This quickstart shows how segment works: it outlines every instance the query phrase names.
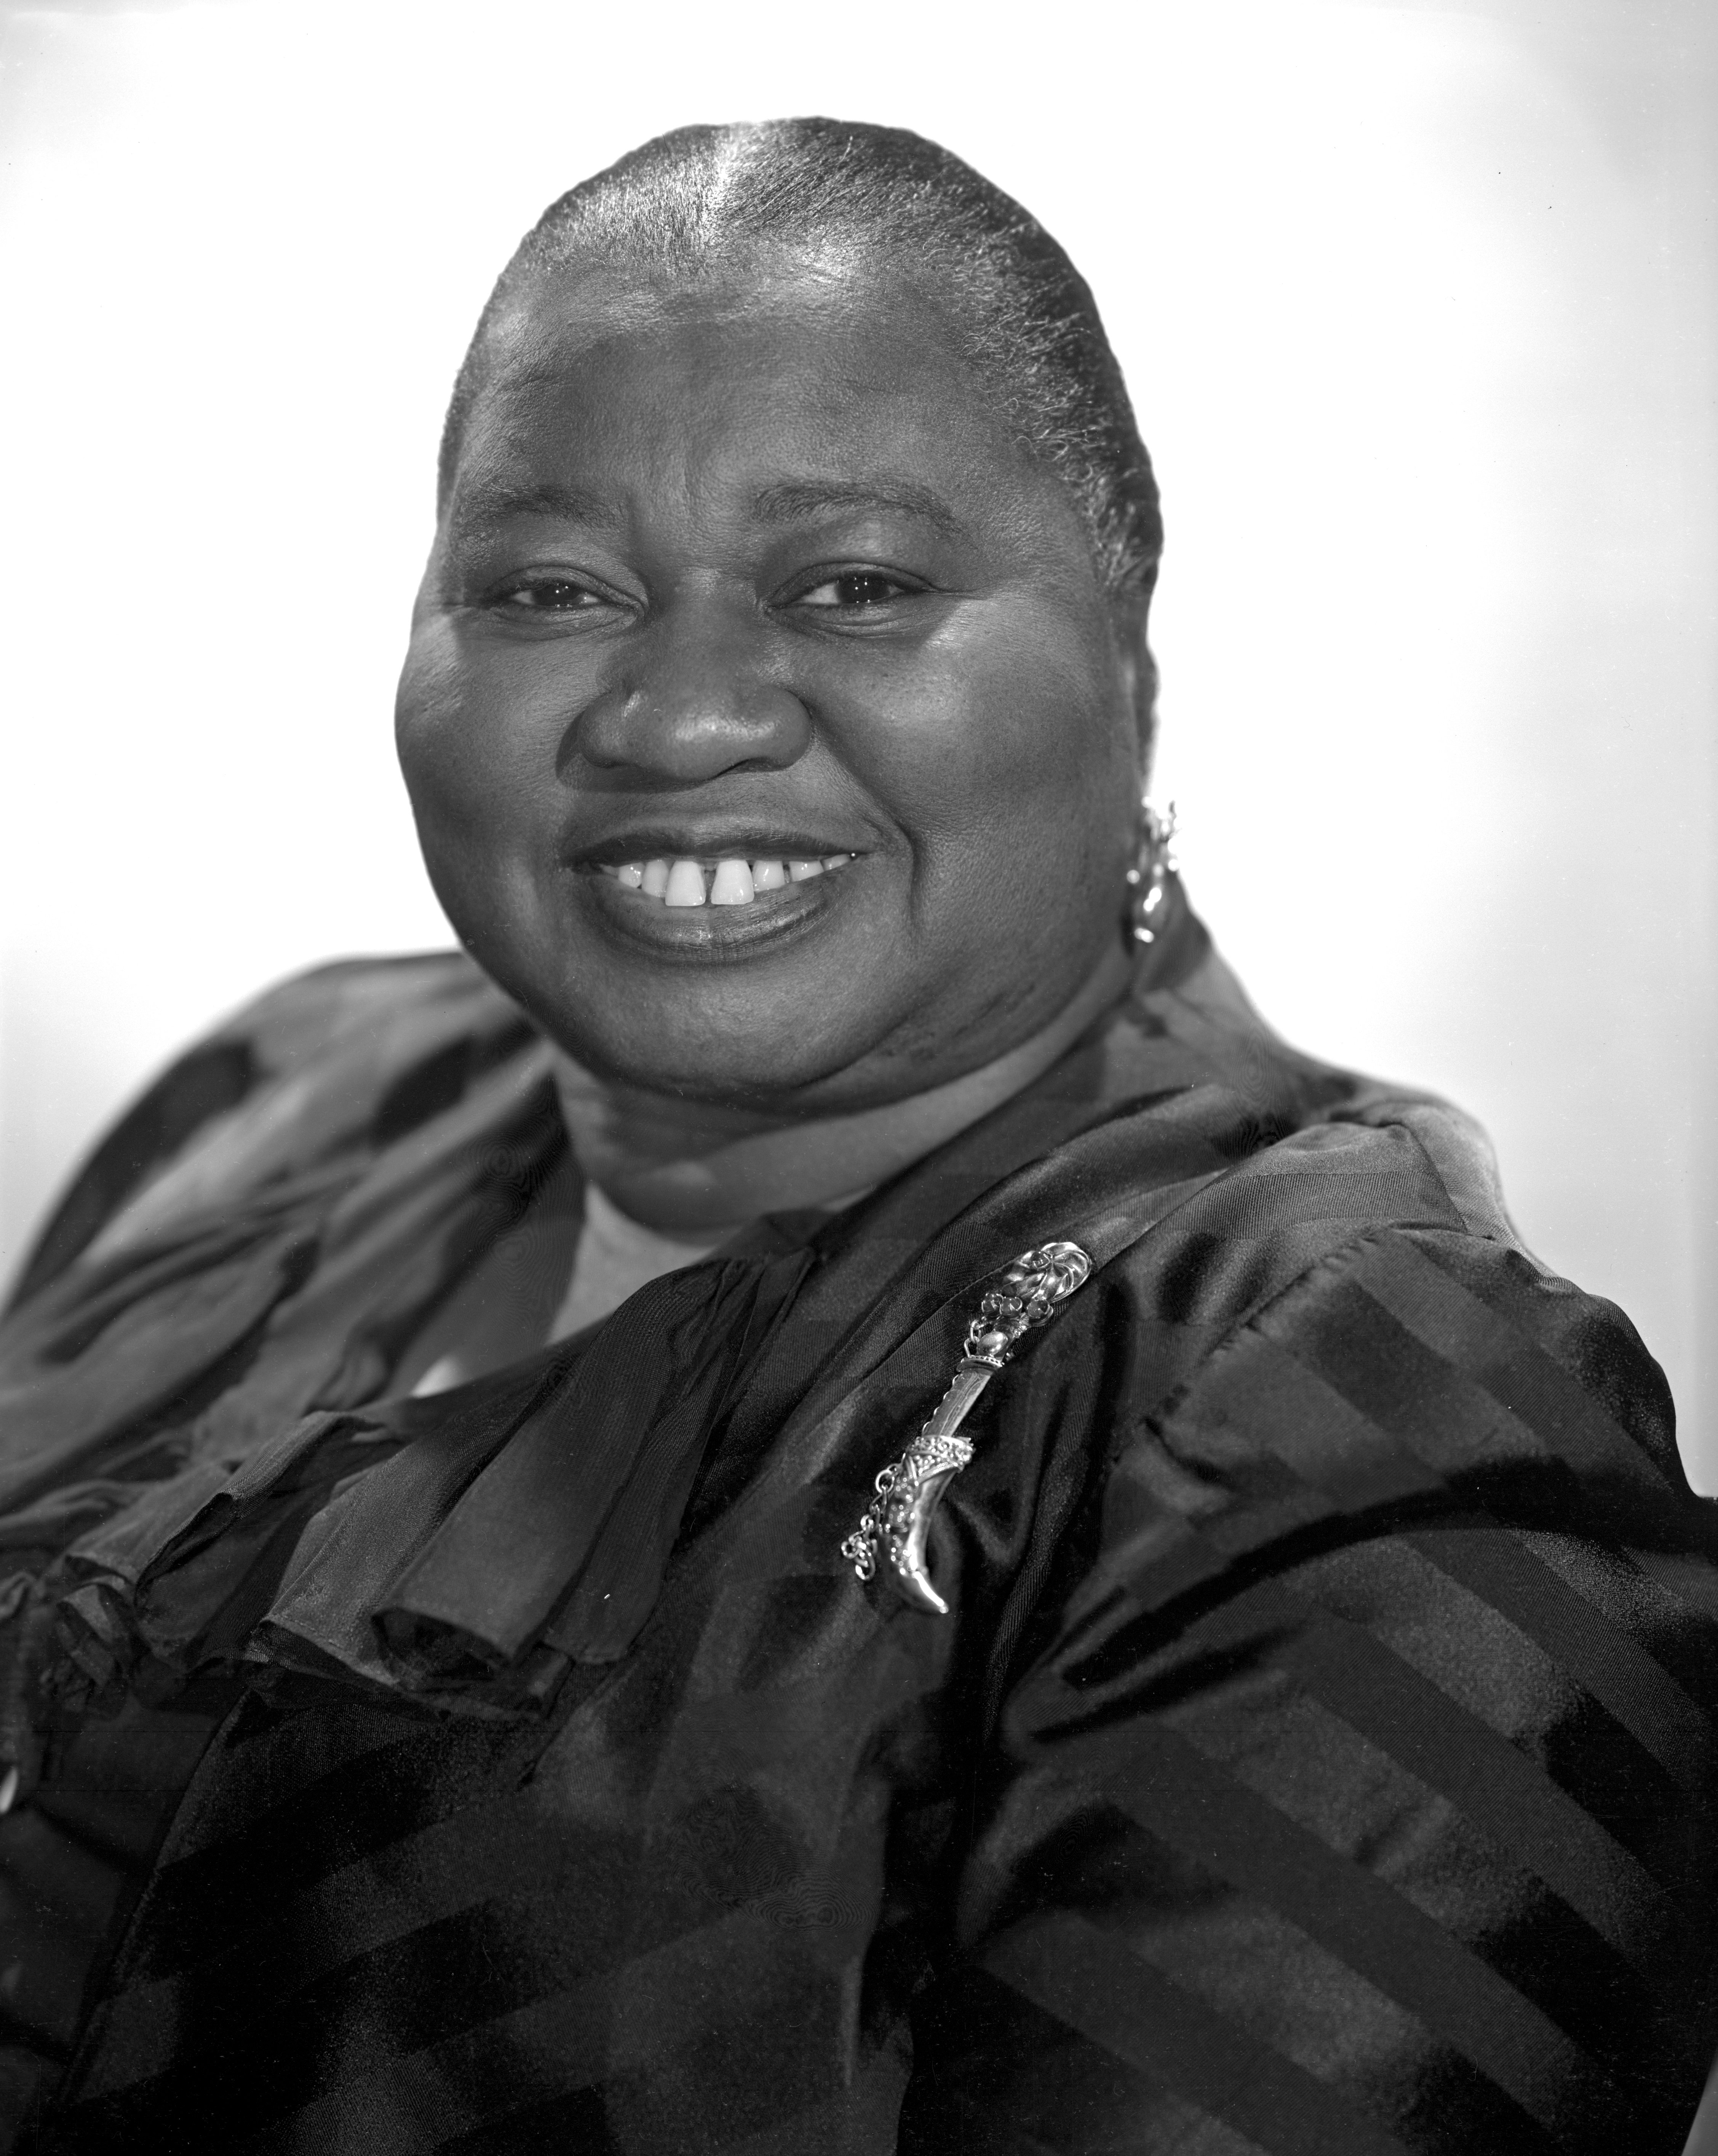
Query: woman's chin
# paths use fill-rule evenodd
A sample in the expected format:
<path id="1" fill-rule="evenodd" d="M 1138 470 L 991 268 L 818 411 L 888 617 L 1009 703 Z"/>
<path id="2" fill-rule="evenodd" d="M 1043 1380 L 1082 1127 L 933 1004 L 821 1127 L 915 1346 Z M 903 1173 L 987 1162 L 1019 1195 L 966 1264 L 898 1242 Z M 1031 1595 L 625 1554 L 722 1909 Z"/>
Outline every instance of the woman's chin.
<path id="1" fill-rule="evenodd" d="M 812 885 L 807 891 L 772 892 L 768 910 L 738 921 L 712 908 L 650 912 L 600 892 L 575 951 L 529 980 L 515 973 L 500 980 L 582 1070 L 607 1084 L 705 1103 L 810 1116 L 872 1104 L 862 1098 L 876 1054 L 901 1026 L 907 984 L 900 932 L 884 933 Z"/>
<path id="2" fill-rule="evenodd" d="M 741 1029 L 720 1023 L 704 1027 L 693 1017 L 662 1014 L 658 1025 L 650 1026 L 651 1012 L 640 1012 L 623 1039 L 580 1036 L 560 1040 L 577 1063 L 608 1087 L 633 1094 L 653 1094 L 686 1104 L 756 1113 L 772 1122 L 853 1112 L 876 1104 L 864 1082 L 864 1045 L 845 1038 L 814 1037 L 782 1019 L 774 1010 L 761 1008 L 753 1024 Z"/>

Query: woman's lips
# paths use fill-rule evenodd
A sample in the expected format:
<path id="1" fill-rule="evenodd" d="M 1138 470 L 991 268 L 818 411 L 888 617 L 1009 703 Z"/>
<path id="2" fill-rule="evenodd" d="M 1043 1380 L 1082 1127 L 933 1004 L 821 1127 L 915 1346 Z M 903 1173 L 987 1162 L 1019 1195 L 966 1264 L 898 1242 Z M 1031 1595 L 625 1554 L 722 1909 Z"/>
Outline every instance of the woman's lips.
<path id="1" fill-rule="evenodd" d="M 736 855 L 652 858 L 612 865 L 598 865 L 598 873 L 644 901 L 667 909 L 694 909 L 705 906 L 751 908 L 766 895 L 843 869 L 856 857 L 844 852 L 811 857 L 749 857 Z"/>
<path id="2" fill-rule="evenodd" d="M 658 855 L 633 863 L 587 863 L 582 880 L 599 914 L 627 941 L 668 957 L 731 957 L 750 947 L 762 947 L 811 930 L 862 855 L 844 853 L 804 857 L 741 855 Z"/>

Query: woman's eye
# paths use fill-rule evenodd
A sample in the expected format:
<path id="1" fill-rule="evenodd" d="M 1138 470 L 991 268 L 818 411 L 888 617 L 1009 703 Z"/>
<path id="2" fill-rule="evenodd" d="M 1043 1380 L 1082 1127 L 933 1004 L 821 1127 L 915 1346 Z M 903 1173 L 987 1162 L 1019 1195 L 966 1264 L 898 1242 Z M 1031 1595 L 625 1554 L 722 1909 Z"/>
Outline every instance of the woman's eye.
<path id="1" fill-rule="evenodd" d="M 910 588 L 880 572 L 857 571 L 841 573 L 813 587 L 800 594 L 797 603 L 822 608 L 860 609 L 880 605 L 906 593 Z"/>
<path id="2" fill-rule="evenodd" d="M 566 578 L 536 578 L 509 585 L 495 593 L 490 603 L 520 610 L 546 613 L 565 613 L 590 610 L 606 604 L 602 596 L 588 587 Z"/>

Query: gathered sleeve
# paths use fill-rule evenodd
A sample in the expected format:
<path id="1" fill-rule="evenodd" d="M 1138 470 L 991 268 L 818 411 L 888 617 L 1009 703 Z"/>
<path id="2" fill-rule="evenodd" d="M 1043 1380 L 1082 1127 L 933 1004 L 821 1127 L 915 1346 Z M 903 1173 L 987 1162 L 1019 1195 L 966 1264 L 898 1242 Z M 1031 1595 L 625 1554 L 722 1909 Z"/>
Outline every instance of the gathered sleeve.
<path id="1" fill-rule="evenodd" d="M 1368 2156 L 1485 2149 L 1679 2156 L 1718 2030 L 1713 1991 L 1718 1593 L 1710 1512 L 1682 1478 L 1662 1375 L 1618 1312 L 1538 1272 L 1518 1251 L 1449 1231 L 1382 1229 L 1321 1260 L 1213 1350 L 1163 1410 L 1118 1432 L 1095 1548 L 1023 1642 L 973 1794 L 943 1974 L 920 1994 L 901 2151 L 1061 2149 L 1088 2156 Z"/>

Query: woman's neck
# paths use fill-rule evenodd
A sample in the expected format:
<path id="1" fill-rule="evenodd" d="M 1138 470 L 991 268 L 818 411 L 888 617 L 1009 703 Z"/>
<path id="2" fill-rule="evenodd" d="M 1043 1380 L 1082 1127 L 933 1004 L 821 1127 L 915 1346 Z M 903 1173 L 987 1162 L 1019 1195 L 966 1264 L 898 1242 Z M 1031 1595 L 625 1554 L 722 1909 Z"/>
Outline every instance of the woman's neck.
<path id="1" fill-rule="evenodd" d="M 809 1119 L 692 1102 L 599 1081 L 561 1054 L 555 1058 L 556 1081 L 575 1156 L 582 1170 L 628 1216 L 662 1232 L 696 1236 L 739 1226 L 764 1214 L 849 1202 L 938 1147 L 1031 1083 L 1125 990 L 1131 970 L 1127 952 L 1113 946 L 1082 988 L 1049 1025 L 992 1061 L 941 1086 L 853 1114 Z"/>

